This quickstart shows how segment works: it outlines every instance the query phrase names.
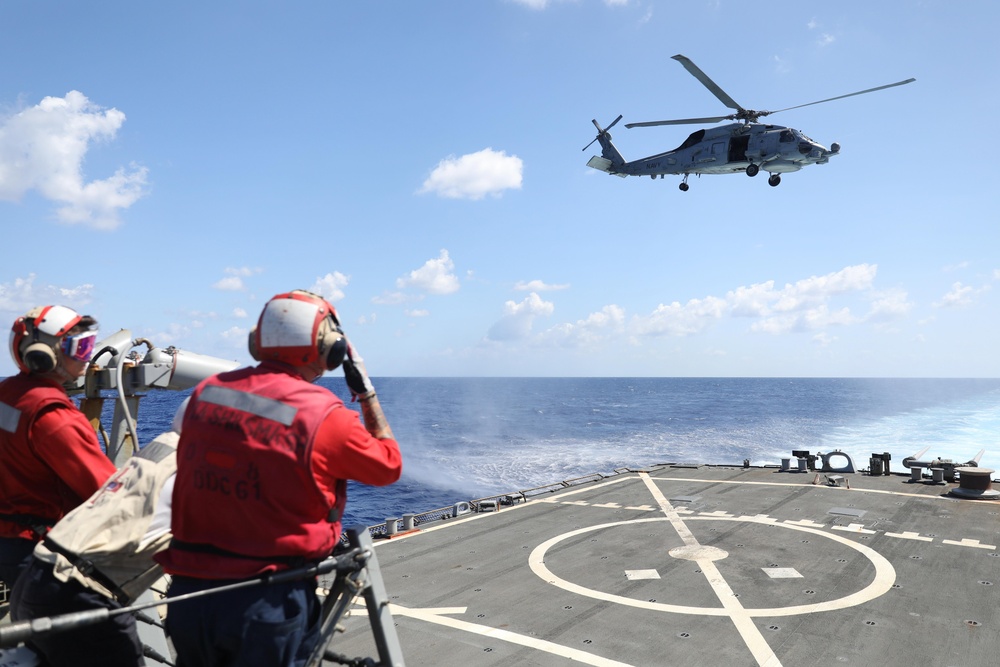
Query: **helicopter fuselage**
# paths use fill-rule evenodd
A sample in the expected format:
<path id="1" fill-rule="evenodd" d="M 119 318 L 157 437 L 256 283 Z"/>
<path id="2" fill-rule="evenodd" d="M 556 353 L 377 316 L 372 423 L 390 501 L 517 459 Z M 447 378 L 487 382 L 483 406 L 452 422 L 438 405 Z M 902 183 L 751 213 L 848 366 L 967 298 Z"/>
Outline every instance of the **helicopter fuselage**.
<path id="1" fill-rule="evenodd" d="M 590 158 L 588 166 L 616 176 L 649 176 L 654 179 L 668 174 L 684 176 L 678 188 L 688 191 L 688 177 L 692 174 L 723 174 L 743 172 L 752 177 L 763 170 L 769 173 L 768 184 L 773 187 L 781 183 L 781 174 L 797 171 L 808 165 L 827 163 L 830 157 L 839 153 L 840 147 L 834 142 L 828 149 L 793 128 L 756 122 L 761 118 L 772 114 L 874 92 L 915 82 L 912 78 L 847 94 L 776 110 L 755 110 L 741 106 L 687 57 L 679 54 L 671 58 L 677 61 L 721 102 L 736 113 L 705 117 L 625 123 L 626 128 L 672 125 L 716 123 L 726 120 L 739 121 L 725 126 L 697 130 L 674 150 L 631 161 L 626 160 L 613 144 L 609 130 L 623 118 L 622 114 L 605 127 L 592 120 L 599 133 L 583 150 L 587 150 L 595 141 L 600 142 L 603 154 Z"/>
<path id="2" fill-rule="evenodd" d="M 836 143 L 829 149 L 816 142 L 797 130 L 783 126 L 754 123 L 734 123 L 725 126 L 696 130 L 677 149 L 627 162 L 614 146 L 609 132 L 599 138 L 602 146 L 602 156 L 592 158 L 588 165 L 613 175 L 662 177 L 668 175 L 754 173 L 760 170 L 773 174 L 792 172 L 812 164 L 823 164 L 840 151 Z"/>

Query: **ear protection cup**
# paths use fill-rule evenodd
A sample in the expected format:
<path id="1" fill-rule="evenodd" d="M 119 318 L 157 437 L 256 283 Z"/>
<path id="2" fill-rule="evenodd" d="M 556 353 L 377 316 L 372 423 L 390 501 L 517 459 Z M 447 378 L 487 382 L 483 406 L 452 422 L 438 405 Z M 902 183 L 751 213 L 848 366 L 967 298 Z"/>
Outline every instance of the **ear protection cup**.
<path id="1" fill-rule="evenodd" d="M 36 342 L 28 346 L 25 350 L 22 356 L 25 365 L 30 372 L 39 373 L 48 373 L 56 368 L 57 360 L 54 352 L 51 347 L 44 343 Z"/>
<path id="2" fill-rule="evenodd" d="M 259 353 L 258 336 L 257 337 L 258 330 L 256 326 L 252 326 L 248 335 L 248 349 L 251 356 L 254 360 L 258 361 L 262 360 Z"/>
<path id="3" fill-rule="evenodd" d="M 347 340 L 331 316 L 323 320 L 318 333 L 318 350 L 320 357 L 324 362 L 326 370 L 333 370 L 342 365 L 347 353 Z"/>

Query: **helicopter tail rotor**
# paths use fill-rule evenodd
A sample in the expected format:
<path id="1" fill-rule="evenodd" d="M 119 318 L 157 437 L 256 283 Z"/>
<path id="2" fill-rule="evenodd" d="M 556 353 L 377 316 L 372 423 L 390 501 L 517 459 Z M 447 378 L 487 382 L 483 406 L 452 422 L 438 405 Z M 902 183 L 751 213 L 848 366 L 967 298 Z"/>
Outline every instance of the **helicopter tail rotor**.
<path id="1" fill-rule="evenodd" d="M 581 150 L 585 151 L 595 142 L 599 140 L 603 136 L 607 136 L 608 140 L 610 137 L 609 130 L 621 120 L 623 117 L 621 114 L 605 128 L 601 128 L 601 127 L 595 118 L 591 120 L 598 131 L 598 135 L 589 143 Z"/>

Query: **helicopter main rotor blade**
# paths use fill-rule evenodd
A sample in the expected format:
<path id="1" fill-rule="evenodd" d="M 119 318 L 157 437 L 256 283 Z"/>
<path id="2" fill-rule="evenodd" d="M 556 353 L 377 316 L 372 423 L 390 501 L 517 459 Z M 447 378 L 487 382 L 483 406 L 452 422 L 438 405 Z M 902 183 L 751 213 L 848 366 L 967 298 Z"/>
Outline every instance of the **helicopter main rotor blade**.
<path id="1" fill-rule="evenodd" d="M 873 88 L 835 97 L 777 110 L 761 113 L 763 115 L 777 113 L 783 111 L 800 108 L 808 106 L 836 100 L 877 91 L 889 88 L 907 84 L 914 82 L 916 78 L 909 78 L 909 79 Z"/>
<path id="2" fill-rule="evenodd" d="M 684 68 L 696 78 L 724 104 L 728 107 L 740 111 L 745 110 L 737 103 L 698 67 L 688 58 L 680 54 L 671 57 L 682 64 Z"/>
<path id="3" fill-rule="evenodd" d="M 687 119 L 667 120 L 644 122 L 629 123 L 624 126 L 630 129 L 636 127 L 647 127 L 667 125 L 696 124 L 714 123 L 733 119 L 733 116 L 720 116 L 718 117 L 697 118 Z"/>

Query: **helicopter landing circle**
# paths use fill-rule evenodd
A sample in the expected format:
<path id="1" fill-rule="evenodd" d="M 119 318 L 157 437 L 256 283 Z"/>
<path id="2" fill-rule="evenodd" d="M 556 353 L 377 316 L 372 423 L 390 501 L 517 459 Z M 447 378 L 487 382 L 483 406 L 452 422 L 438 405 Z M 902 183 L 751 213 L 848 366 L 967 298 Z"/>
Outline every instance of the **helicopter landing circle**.
<path id="1" fill-rule="evenodd" d="M 684 521 L 730 521 L 762 524 L 807 533 L 830 540 L 854 550 L 867 558 L 875 568 L 875 575 L 868 585 L 847 596 L 813 604 L 766 608 L 745 608 L 741 611 L 749 617 L 767 617 L 790 616 L 842 609 L 858 605 L 877 598 L 890 590 L 895 581 L 896 573 L 891 563 L 875 550 L 843 537 L 805 526 L 776 523 L 765 518 L 745 516 L 741 517 L 686 517 Z M 585 527 L 551 538 L 534 549 L 529 557 L 529 565 L 533 572 L 544 581 L 563 589 L 583 596 L 629 606 L 672 613 L 712 616 L 731 616 L 732 611 L 723 607 L 702 607 L 671 604 L 635 599 L 585 587 L 566 580 L 554 574 L 545 564 L 545 556 L 548 550 L 563 541 L 586 533 L 612 529 L 619 526 L 670 521 L 667 516 L 614 522 Z M 671 556 L 708 564 L 729 556 L 725 550 L 699 545 L 671 549 Z"/>

